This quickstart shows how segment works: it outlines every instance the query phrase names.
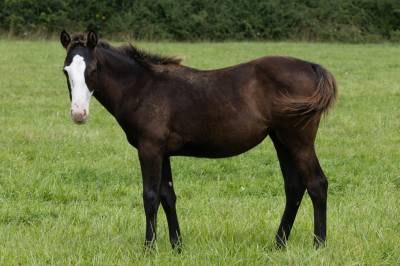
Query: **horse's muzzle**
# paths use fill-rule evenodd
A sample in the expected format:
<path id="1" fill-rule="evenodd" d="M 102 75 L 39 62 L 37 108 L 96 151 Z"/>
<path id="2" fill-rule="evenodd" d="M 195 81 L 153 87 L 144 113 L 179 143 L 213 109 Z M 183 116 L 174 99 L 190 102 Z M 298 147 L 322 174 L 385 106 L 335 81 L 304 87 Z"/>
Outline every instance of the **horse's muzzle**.
<path id="1" fill-rule="evenodd" d="M 80 110 L 71 110 L 71 117 L 73 121 L 77 124 L 82 124 L 86 122 L 88 117 L 88 113 L 85 108 Z"/>

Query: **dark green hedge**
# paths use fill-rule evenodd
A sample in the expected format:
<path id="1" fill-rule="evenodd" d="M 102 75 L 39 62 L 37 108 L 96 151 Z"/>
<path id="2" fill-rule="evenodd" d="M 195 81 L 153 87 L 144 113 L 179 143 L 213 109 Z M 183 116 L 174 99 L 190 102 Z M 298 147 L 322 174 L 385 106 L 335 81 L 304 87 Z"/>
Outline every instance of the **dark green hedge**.
<path id="1" fill-rule="evenodd" d="M 180 40 L 310 40 L 355 42 L 388 40 L 400 41 L 400 0 L 252 0 L 138 0 L 134 1 L 122 0 L 113 1 L 109 0 L 0 0 L 0 31 L 15 36 L 29 36 L 35 34 L 50 36 L 57 33 L 64 28 L 70 31 L 81 31 L 89 28 L 99 31 L 103 36 L 114 37 L 128 36 L 138 39 L 156 40 L 161 39 Z"/>

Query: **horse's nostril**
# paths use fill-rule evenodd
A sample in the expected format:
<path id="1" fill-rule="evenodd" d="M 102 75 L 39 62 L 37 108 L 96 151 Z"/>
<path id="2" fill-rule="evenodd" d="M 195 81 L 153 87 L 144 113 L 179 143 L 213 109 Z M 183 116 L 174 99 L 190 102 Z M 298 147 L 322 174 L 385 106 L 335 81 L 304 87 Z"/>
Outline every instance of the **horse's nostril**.
<path id="1" fill-rule="evenodd" d="M 88 115 L 88 111 L 85 109 L 75 110 L 73 107 L 71 110 L 71 116 L 74 122 L 79 123 L 84 123 L 86 120 Z"/>

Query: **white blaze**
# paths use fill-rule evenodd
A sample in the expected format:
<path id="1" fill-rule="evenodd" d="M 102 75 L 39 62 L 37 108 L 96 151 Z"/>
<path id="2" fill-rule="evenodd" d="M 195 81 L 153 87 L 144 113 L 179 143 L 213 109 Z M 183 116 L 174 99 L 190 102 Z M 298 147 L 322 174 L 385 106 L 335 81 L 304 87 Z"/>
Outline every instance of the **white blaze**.
<path id="1" fill-rule="evenodd" d="M 70 65 L 65 67 L 65 71 L 67 71 L 70 84 L 71 94 L 71 116 L 75 122 L 85 122 L 88 116 L 89 112 L 89 107 L 90 99 L 92 94 L 86 84 L 85 79 L 84 72 L 85 74 L 86 65 L 83 57 L 79 55 L 75 55 Z"/>

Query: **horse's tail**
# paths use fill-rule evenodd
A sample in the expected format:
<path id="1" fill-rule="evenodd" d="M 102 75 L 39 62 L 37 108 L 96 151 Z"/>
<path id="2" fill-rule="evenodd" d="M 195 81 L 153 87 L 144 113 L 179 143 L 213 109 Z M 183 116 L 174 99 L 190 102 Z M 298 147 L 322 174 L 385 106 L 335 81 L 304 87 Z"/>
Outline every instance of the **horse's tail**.
<path id="1" fill-rule="evenodd" d="M 281 107 L 284 113 L 302 117 L 302 119 L 308 120 L 318 115 L 319 116 L 329 111 L 335 102 L 337 95 L 337 87 L 335 79 L 333 75 L 327 70 L 320 65 L 311 63 L 311 67 L 312 67 L 316 75 L 315 82 L 316 80 L 316 90 L 311 96 L 300 98 L 295 97 L 283 96 L 283 102 L 281 102 Z"/>

